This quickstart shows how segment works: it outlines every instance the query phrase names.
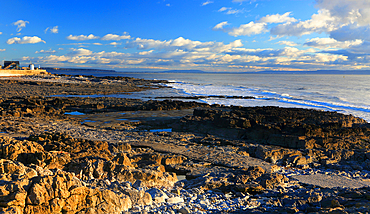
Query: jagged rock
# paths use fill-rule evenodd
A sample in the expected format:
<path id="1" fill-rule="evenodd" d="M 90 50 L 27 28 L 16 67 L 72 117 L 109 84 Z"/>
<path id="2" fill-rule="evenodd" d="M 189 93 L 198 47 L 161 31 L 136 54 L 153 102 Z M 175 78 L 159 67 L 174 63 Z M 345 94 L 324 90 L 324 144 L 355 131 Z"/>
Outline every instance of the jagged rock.
<path id="1" fill-rule="evenodd" d="M 289 181 L 289 179 L 283 175 L 275 173 L 271 174 L 267 173 L 269 174 L 265 174 L 260 178 L 260 182 L 263 187 L 267 189 L 272 189 L 275 187 L 280 186 Z"/>
<path id="2" fill-rule="evenodd" d="M 167 155 L 166 157 L 162 159 L 162 164 L 165 165 L 172 165 L 179 164 L 183 163 L 184 160 L 186 160 L 186 158 L 182 156 L 172 155 Z"/>
<path id="3" fill-rule="evenodd" d="M 350 115 L 345 115 L 334 112 L 326 112 L 304 109 L 285 108 L 273 107 L 234 107 L 228 108 L 207 108 L 194 110 L 193 116 L 183 118 L 180 122 L 175 125 L 176 129 L 220 136 L 226 136 L 234 139 L 239 138 L 258 143 L 280 146 L 287 148 L 298 149 L 324 148 L 333 150 L 340 149 L 352 149 L 356 148 L 363 149 L 370 149 L 369 144 L 361 140 L 367 139 L 370 132 L 370 128 L 364 120 Z"/>
<path id="4" fill-rule="evenodd" d="M 131 151 L 131 149 L 132 149 L 130 144 L 126 143 L 124 143 L 120 142 L 119 144 L 118 142 L 117 148 L 120 152 L 127 151 Z"/>
<path id="5" fill-rule="evenodd" d="M 108 190 L 91 189 L 83 185 L 81 181 L 69 173 L 59 170 L 50 175 L 39 175 L 36 170 L 25 166 L 21 163 L 8 160 L 0 159 L 1 178 L 0 187 L 0 204 L 2 212 L 7 213 L 62 213 L 92 212 L 99 213 L 117 213 L 128 210 L 131 206 L 131 200 L 125 195 L 120 195 Z"/>
<path id="6" fill-rule="evenodd" d="M 264 188 L 259 184 L 255 182 L 251 182 L 251 183 L 240 184 L 240 183 L 235 186 L 235 189 L 240 192 L 253 194 L 257 194 L 261 193 L 265 191 L 265 188 Z"/>
<path id="7" fill-rule="evenodd" d="M 20 141 L 5 137 L 0 137 L 0 158 L 4 158 L 5 159 L 22 161 L 32 163 L 37 163 L 45 158 L 42 154 L 44 153 L 44 148 L 40 145 L 36 143 L 29 141 Z M 32 156 L 28 155 L 32 153 Z"/>
<path id="8" fill-rule="evenodd" d="M 168 187 L 173 186 L 176 181 L 177 183 L 177 177 L 175 173 L 171 173 L 154 170 L 146 169 L 134 168 L 136 169 L 130 169 L 121 165 L 116 167 L 114 171 L 114 172 L 110 175 L 114 177 L 119 181 L 128 181 L 133 183 L 137 180 L 141 180 L 144 184 L 146 186 L 164 186 Z"/>
<path id="9" fill-rule="evenodd" d="M 137 205 L 141 206 L 150 205 L 152 204 L 152 198 L 150 194 L 149 193 L 142 190 L 132 189 L 126 189 L 121 192 L 129 196 L 131 200 L 132 204 L 133 205 Z"/>
<path id="10" fill-rule="evenodd" d="M 152 198 L 155 203 L 160 203 L 165 202 L 169 197 L 161 190 L 156 188 L 152 188 L 146 191 L 146 192 L 150 194 Z"/>
<path id="11" fill-rule="evenodd" d="M 252 166 L 250 167 L 249 167 L 245 173 L 246 174 L 238 174 L 236 178 L 236 183 L 242 183 L 244 184 L 248 182 L 249 181 L 254 180 L 262 176 L 265 172 L 266 171 L 262 168 L 258 166 Z"/>
<path id="12" fill-rule="evenodd" d="M 129 159 L 125 153 L 119 153 L 113 158 L 115 159 L 111 160 L 119 164 L 127 166 L 131 166 L 131 162 L 130 157 Z"/>
<path id="13" fill-rule="evenodd" d="M 71 157 L 75 159 L 78 158 L 82 158 L 92 156 L 101 158 L 107 160 L 111 160 L 112 156 L 109 150 L 108 142 L 98 141 L 94 141 L 82 139 L 77 139 L 73 138 L 68 135 L 59 133 L 45 133 L 40 135 L 33 135 L 29 137 L 29 140 L 35 141 L 44 147 L 46 151 L 61 151 L 70 153 Z"/>

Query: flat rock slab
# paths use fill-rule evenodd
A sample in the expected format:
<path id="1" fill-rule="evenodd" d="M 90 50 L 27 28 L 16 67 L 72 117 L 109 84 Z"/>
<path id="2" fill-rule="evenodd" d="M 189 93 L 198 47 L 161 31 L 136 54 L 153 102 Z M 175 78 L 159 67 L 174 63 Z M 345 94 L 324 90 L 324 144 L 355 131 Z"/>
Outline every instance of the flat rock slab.
<path id="1" fill-rule="evenodd" d="M 365 180 L 355 179 L 351 179 L 343 176 L 322 174 L 320 173 L 321 174 L 303 175 L 297 175 L 290 177 L 297 180 L 301 183 L 314 185 L 317 186 L 324 188 L 334 188 L 338 187 L 345 188 L 353 188 L 353 189 L 365 187 L 370 186 L 370 182 Z"/>
<path id="2" fill-rule="evenodd" d="M 259 159 L 247 156 L 237 154 L 233 152 L 229 152 L 221 151 L 217 149 L 204 146 L 182 146 L 169 143 L 166 143 L 138 141 L 139 142 L 128 142 L 134 146 L 142 146 L 149 147 L 158 152 L 162 152 L 178 154 L 183 155 L 191 159 L 207 162 L 217 165 L 234 168 L 247 168 L 251 166 L 260 166 L 266 171 L 271 173 L 279 170 L 279 167 L 275 165 Z"/>

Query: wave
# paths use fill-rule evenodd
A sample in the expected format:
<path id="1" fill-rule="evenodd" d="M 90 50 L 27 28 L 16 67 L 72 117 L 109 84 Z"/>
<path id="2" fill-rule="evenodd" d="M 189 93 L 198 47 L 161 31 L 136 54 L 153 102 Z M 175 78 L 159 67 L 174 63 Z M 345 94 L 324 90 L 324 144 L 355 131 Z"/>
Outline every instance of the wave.
<path id="1" fill-rule="evenodd" d="M 370 107 L 359 103 L 350 103 L 347 98 L 338 97 L 331 94 L 314 91 L 308 91 L 308 88 L 304 87 L 300 90 L 294 89 L 290 90 L 287 88 L 280 88 L 280 91 L 270 88 L 248 87 L 229 84 L 225 85 L 203 84 L 193 84 L 188 82 L 176 81 L 168 84 L 167 85 L 178 90 L 180 90 L 185 94 L 192 96 L 208 96 L 208 98 L 202 99 L 202 101 L 211 104 L 220 104 L 228 106 L 267 106 L 269 105 L 285 107 L 311 108 L 329 111 L 334 111 L 357 116 L 369 121 L 370 119 Z M 253 97 L 256 99 L 247 100 L 233 99 L 232 96 L 244 96 Z M 211 96 L 225 96 L 225 98 L 211 98 Z"/>

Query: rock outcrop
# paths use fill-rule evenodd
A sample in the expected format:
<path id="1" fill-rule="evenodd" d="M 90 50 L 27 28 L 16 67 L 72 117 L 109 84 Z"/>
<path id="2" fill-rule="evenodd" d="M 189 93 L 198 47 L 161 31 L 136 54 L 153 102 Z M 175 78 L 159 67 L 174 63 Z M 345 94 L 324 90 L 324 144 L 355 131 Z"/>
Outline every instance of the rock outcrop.
<path id="1" fill-rule="evenodd" d="M 180 130 L 191 131 L 232 138 L 242 139 L 263 144 L 273 145 L 296 149 L 311 149 L 315 148 L 334 149 L 366 149 L 370 148 L 368 136 L 370 132 L 370 126 L 362 119 L 349 115 L 345 115 L 334 112 L 325 112 L 313 110 L 288 108 L 270 107 L 231 107 L 233 108 L 205 109 L 195 109 L 192 116 L 184 118 L 181 122 L 174 127 Z"/>
<path id="2" fill-rule="evenodd" d="M 88 213 L 119 213 L 128 210 L 131 206 L 131 200 L 127 195 L 119 194 L 113 192 L 109 190 L 101 190 L 86 187 L 83 183 L 71 173 L 66 172 L 59 170 L 53 171 L 45 169 L 35 165 L 28 167 L 19 162 L 14 162 L 10 160 L 0 159 L 1 180 L 0 189 L 1 190 L 0 203 L 0 212 L 5 213 Z"/>

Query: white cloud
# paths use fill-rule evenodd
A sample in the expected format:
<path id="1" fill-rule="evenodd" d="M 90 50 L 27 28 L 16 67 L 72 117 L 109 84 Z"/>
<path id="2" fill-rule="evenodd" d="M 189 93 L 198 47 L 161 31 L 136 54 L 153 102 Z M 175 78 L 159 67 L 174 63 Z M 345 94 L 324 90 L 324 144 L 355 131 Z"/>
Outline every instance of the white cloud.
<path id="1" fill-rule="evenodd" d="M 250 23 L 241 25 L 237 28 L 233 28 L 232 30 L 228 32 L 229 35 L 234 36 L 243 36 L 247 35 L 248 36 L 261 33 L 266 32 L 267 28 L 267 24 L 265 23 L 254 23 L 252 20 Z"/>
<path id="2" fill-rule="evenodd" d="M 294 46 L 298 46 L 298 44 L 291 41 L 280 41 L 277 43 L 281 45 Z"/>
<path id="3" fill-rule="evenodd" d="M 320 8 L 328 10 L 332 16 L 338 18 L 341 23 L 346 23 L 350 24 L 356 23 L 360 25 L 370 25 L 370 0 L 334 0 L 336 1 L 330 0 L 316 0 L 317 6 Z"/>
<path id="4" fill-rule="evenodd" d="M 44 31 L 46 34 L 49 30 L 50 32 L 55 34 L 59 32 L 58 26 L 55 26 L 51 28 L 49 27 L 47 27 Z"/>
<path id="5" fill-rule="evenodd" d="M 115 46 L 120 45 L 123 43 L 112 42 L 108 44 Z"/>
<path id="6" fill-rule="evenodd" d="M 349 48 L 353 46 L 357 46 L 362 44 L 363 42 L 362 40 L 344 41 L 345 42 L 334 40 L 336 39 L 330 38 L 314 38 L 309 40 L 304 44 L 304 45 L 312 47 L 324 49 L 331 48 L 338 48 L 345 49 Z"/>
<path id="7" fill-rule="evenodd" d="M 232 14 L 236 14 L 244 12 L 244 10 L 230 9 L 232 10 L 229 10 L 225 13 L 229 15 Z"/>
<path id="8" fill-rule="evenodd" d="M 274 49 L 270 48 L 264 49 L 256 49 L 238 48 L 234 48 L 230 51 L 225 53 L 227 53 L 231 55 L 252 55 L 260 57 L 268 58 L 275 57 L 297 57 L 309 52 L 312 52 L 312 50 L 300 50 L 294 47 L 286 47 L 282 49 Z"/>
<path id="9" fill-rule="evenodd" d="M 66 38 L 69 40 L 82 41 L 86 40 L 99 39 L 99 37 L 95 36 L 92 34 L 91 34 L 87 36 L 85 35 L 80 35 L 76 36 L 70 35 Z"/>
<path id="10" fill-rule="evenodd" d="M 168 45 L 165 44 L 169 42 L 165 41 L 163 41 L 150 39 L 146 39 L 136 38 L 135 40 L 128 42 L 126 46 L 127 48 L 131 48 L 144 49 L 158 48 L 160 49 Z"/>
<path id="11" fill-rule="evenodd" d="M 224 26 L 228 25 L 228 23 L 229 22 L 225 21 L 223 22 L 222 22 L 218 24 L 214 27 L 213 26 L 213 30 L 222 30 Z"/>
<path id="12" fill-rule="evenodd" d="M 232 0 L 233 3 L 241 3 L 249 0 Z"/>
<path id="13" fill-rule="evenodd" d="M 27 36 L 25 36 L 22 38 L 15 37 L 7 40 L 7 44 L 31 44 L 40 43 L 40 42 L 47 43 L 44 41 L 40 38 L 36 36 L 31 37 Z"/>
<path id="14" fill-rule="evenodd" d="M 311 19 L 294 23 L 285 23 L 272 28 L 269 32 L 274 35 L 285 36 L 300 36 L 313 33 L 327 33 L 336 40 L 341 41 L 350 41 L 360 39 L 370 41 L 369 30 L 370 32 L 370 1 L 368 0 L 325 0 L 316 0 L 317 6 L 319 10 L 317 14 L 312 15 Z"/>
<path id="15" fill-rule="evenodd" d="M 0 49 L 0 52 L 2 52 L 6 51 L 6 49 Z"/>
<path id="16" fill-rule="evenodd" d="M 30 23 L 28 21 L 20 20 L 19 20 L 13 23 L 12 24 L 16 26 L 17 26 L 17 32 L 20 32 L 25 26 L 26 28 L 26 24 Z"/>
<path id="17" fill-rule="evenodd" d="M 114 34 L 108 34 L 106 35 L 100 39 L 103 40 L 115 40 L 117 41 L 122 40 L 129 39 L 132 37 L 129 35 L 122 35 L 122 36 Z"/>
<path id="18" fill-rule="evenodd" d="M 54 26 L 54 27 L 50 29 L 51 32 L 56 34 L 57 33 L 59 32 L 58 26 Z"/>
<path id="19" fill-rule="evenodd" d="M 194 41 L 180 37 L 173 40 L 165 41 L 149 39 L 145 39 L 137 38 L 131 41 L 126 44 L 126 48 L 136 48 L 140 50 L 146 50 L 151 49 L 162 50 L 164 49 L 168 51 L 173 50 L 178 50 L 194 52 L 216 52 L 218 53 L 234 47 L 239 47 L 244 46 L 239 39 L 226 45 L 221 42 L 206 42 Z"/>
<path id="20" fill-rule="evenodd" d="M 326 62 L 343 61 L 347 61 L 348 59 L 348 57 L 347 56 L 339 55 L 335 55 L 319 53 L 315 55 L 314 58 L 316 62 Z"/>
<path id="21" fill-rule="evenodd" d="M 291 12 L 286 12 L 285 14 L 281 15 L 280 14 L 268 15 L 255 22 L 252 21 L 247 24 L 243 24 L 236 28 L 235 28 L 224 30 L 224 26 L 229 24 L 227 23 L 229 22 L 222 22 L 216 25 L 213 29 L 214 30 L 221 30 L 225 32 L 228 32 L 229 35 L 234 36 L 248 36 L 258 34 L 260 34 L 268 31 L 268 24 L 271 23 L 284 23 L 289 24 L 292 22 L 298 21 L 294 18 L 290 16 Z M 219 11 L 222 9 L 223 11 L 228 10 L 230 9 L 228 8 L 221 8 Z"/>
<path id="22" fill-rule="evenodd" d="M 310 20 L 302 21 L 294 23 L 284 23 L 272 28 L 269 32 L 274 35 L 285 36 L 300 36 L 313 33 L 316 32 L 316 33 L 329 32 L 334 30 L 338 28 L 338 26 L 335 18 L 331 16 L 330 12 L 327 10 L 319 10 L 317 14 L 312 15 L 311 19 Z"/>
<path id="23" fill-rule="evenodd" d="M 242 13 L 245 11 L 243 10 L 233 9 L 230 7 L 223 7 L 219 9 L 218 12 L 224 12 L 229 15 L 231 14 L 235 14 Z"/>
<path id="24" fill-rule="evenodd" d="M 210 0 L 207 1 L 203 3 L 202 2 L 202 6 L 203 6 L 213 3 L 213 1 L 208 1 Z"/>
<path id="25" fill-rule="evenodd" d="M 49 49 L 51 50 L 42 50 L 34 52 L 37 54 L 39 53 L 52 54 L 56 53 L 58 51 L 53 50 Z"/>
<path id="26" fill-rule="evenodd" d="M 227 7 L 223 7 L 219 9 L 218 12 L 221 12 L 232 9 L 233 8 Z"/>
<path id="27" fill-rule="evenodd" d="M 149 50 L 151 51 L 145 51 L 139 52 L 139 55 L 148 55 L 154 52 L 154 50 Z"/>
<path id="28" fill-rule="evenodd" d="M 291 17 L 290 16 L 291 12 L 287 12 L 282 15 L 278 14 L 270 15 L 266 15 L 268 16 L 262 17 L 259 21 L 259 22 L 270 23 L 289 23 L 298 21 L 295 18 Z"/>
<path id="29" fill-rule="evenodd" d="M 73 56 L 87 56 L 92 54 L 93 52 L 90 50 L 82 48 L 76 49 L 72 48 L 71 51 L 72 52 L 70 52 L 66 55 Z"/>

